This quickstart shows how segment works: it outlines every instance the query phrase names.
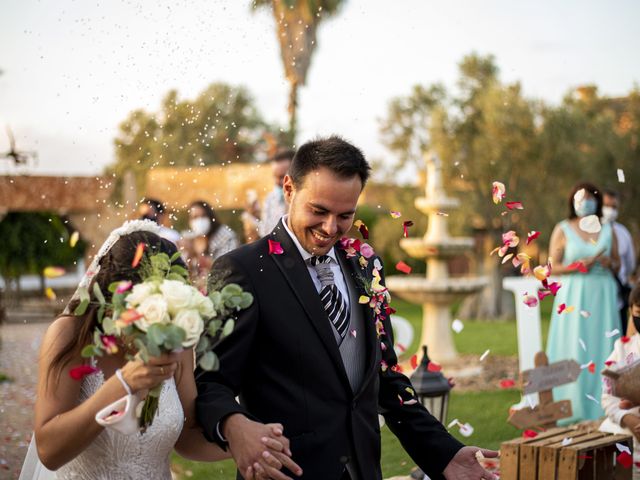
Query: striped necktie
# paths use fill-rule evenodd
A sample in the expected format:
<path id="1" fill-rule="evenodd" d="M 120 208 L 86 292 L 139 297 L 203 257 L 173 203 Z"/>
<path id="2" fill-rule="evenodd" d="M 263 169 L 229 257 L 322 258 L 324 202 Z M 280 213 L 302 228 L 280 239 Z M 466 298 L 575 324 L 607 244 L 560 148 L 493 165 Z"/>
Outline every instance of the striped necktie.
<path id="1" fill-rule="evenodd" d="M 343 296 L 335 284 L 334 280 L 334 276 L 330 266 L 331 258 L 327 254 L 319 257 L 311 257 L 310 262 L 317 272 L 318 278 L 321 284 L 321 288 L 319 293 L 322 305 L 327 314 L 329 319 L 340 336 L 342 342 L 345 338 L 350 322 L 350 314 L 348 306 Z"/>

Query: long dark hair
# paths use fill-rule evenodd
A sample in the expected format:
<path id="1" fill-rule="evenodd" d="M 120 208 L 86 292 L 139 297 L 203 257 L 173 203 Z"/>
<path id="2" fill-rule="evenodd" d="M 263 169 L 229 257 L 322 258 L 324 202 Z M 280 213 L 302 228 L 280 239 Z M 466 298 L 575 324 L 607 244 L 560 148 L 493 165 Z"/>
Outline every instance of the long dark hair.
<path id="1" fill-rule="evenodd" d="M 112 283 L 120 281 L 130 281 L 135 284 L 141 282 L 140 269 L 132 267 L 132 263 L 138 244 L 146 243 L 145 252 L 150 254 L 163 252 L 171 256 L 177 251 L 176 246 L 171 242 L 149 231 L 136 231 L 121 237 L 99 261 L 100 268 L 89 286 L 91 302 L 89 307 L 83 315 L 74 317 L 74 332 L 72 338 L 53 358 L 50 365 L 49 374 L 54 374 L 57 379 L 62 371 L 74 357 L 78 355 L 84 346 L 91 343 L 94 330 L 98 325 L 97 312 L 98 308 L 97 301 L 93 293 L 93 284 L 97 283 L 104 296 L 107 303 L 111 302 L 112 294 L 108 288 Z M 73 300 L 69 305 L 71 315 L 79 304 L 79 300 Z M 184 265 L 180 258 L 176 263 Z"/>
<path id="2" fill-rule="evenodd" d="M 203 201 L 193 201 L 189 206 L 189 210 L 195 206 L 202 208 L 205 212 L 207 217 L 210 219 L 211 223 L 209 231 L 206 236 L 209 239 L 214 235 L 221 226 L 221 224 L 218 220 L 214 209 L 207 202 Z"/>

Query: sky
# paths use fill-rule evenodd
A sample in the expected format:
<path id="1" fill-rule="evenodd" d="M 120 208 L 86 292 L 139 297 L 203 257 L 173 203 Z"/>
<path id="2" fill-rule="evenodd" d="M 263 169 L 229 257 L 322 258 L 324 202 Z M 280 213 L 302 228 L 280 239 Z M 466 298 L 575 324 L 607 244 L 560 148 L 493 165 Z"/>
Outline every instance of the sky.
<path id="1" fill-rule="evenodd" d="M 19 170 L 0 159 L 0 174 L 15 173 L 70 175 L 98 175 L 114 158 L 113 140 L 120 124 L 134 108 L 157 112 L 165 92 L 176 88 L 181 98 L 193 98 L 214 80 L 247 87 L 265 120 L 287 125 L 288 85 L 284 78 L 272 15 L 267 11 L 252 12 L 250 0 L 55 0 L 0 0 L 0 126 L 10 124 L 17 138 L 18 149 L 38 151 L 38 165 Z M 495 55 L 504 82 L 521 82 L 526 96 L 557 104 L 570 89 L 581 84 L 596 84 L 603 95 L 623 95 L 640 82 L 640 28 L 640 2 L 633 0 L 541 0 L 535 1 L 491 0 L 348 0 L 338 15 L 323 22 L 318 33 L 318 44 L 306 82 L 299 96 L 299 143 L 318 135 L 338 133 L 361 147 L 369 158 L 392 159 L 380 141 L 379 124 L 392 98 L 409 94 L 413 85 L 441 82 L 448 88 L 455 88 L 459 60 L 471 52 Z M 3 128 L 0 132 L 0 153 L 9 149 Z"/>

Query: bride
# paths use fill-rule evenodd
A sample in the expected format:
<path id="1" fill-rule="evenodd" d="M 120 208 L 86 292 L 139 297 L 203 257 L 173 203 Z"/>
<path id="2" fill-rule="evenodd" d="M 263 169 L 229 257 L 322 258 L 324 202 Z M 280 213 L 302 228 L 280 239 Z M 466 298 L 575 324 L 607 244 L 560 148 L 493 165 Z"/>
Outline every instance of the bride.
<path id="1" fill-rule="evenodd" d="M 35 432 L 20 479 L 171 479 L 170 454 L 174 448 L 184 458 L 201 461 L 215 461 L 232 457 L 215 444 L 207 442 L 195 420 L 195 399 L 197 394 L 193 373 L 193 349 L 152 358 L 145 364 L 139 360 L 126 360 L 127 345 L 119 345 L 116 353 L 87 361 L 80 354 L 81 349 L 90 342 L 97 323 L 97 307 L 90 307 L 82 317 L 70 314 L 80 302 L 75 294 L 65 312 L 50 325 L 43 340 L 39 360 L 39 376 L 35 412 Z M 131 267 L 137 244 L 145 242 L 148 252 L 174 254 L 177 247 L 157 235 L 157 225 L 148 221 L 133 221 L 114 231 L 97 254 L 81 283 L 81 287 L 91 287 L 95 281 L 109 301 L 109 285 L 116 281 L 129 280 L 135 284 L 141 281 L 138 270 Z M 144 397 L 147 391 L 163 382 L 158 412 L 152 425 L 142 434 L 125 435 L 99 425 L 95 419 L 96 413 L 127 394 Z M 279 424 L 265 425 L 263 461 L 248 468 L 244 478 L 263 478 L 288 479 L 280 470 L 283 466 L 293 471 L 300 469 L 291 459 L 288 443 Z M 98 370 L 75 381 L 71 373 L 80 363 Z"/>

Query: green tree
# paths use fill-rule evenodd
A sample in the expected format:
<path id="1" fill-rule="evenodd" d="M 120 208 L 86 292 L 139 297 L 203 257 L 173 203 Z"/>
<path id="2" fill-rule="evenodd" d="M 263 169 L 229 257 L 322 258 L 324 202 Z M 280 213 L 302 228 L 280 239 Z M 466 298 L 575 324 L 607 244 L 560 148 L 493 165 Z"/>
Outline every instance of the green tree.
<path id="1" fill-rule="evenodd" d="M 69 243 L 70 232 L 64 221 L 60 216 L 50 212 L 9 212 L 0 222 L 0 235 L 3 240 L 3 246 L 0 250 L 0 274 L 8 285 L 13 282 L 18 286 L 17 277 L 28 274 L 38 274 L 41 279 L 41 286 L 44 286 L 43 269 L 48 266 L 70 267 L 83 255 L 86 245 L 81 240 L 72 248 Z"/>
<path id="2" fill-rule="evenodd" d="M 292 145 L 295 141 L 297 122 L 298 88 L 306 84 L 306 77 L 311 63 L 311 59 L 317 45 L 317 29 L 323 18 L 336 14 L 344 0 L 254 0 L 252 8 L 266 7 L 271 9 L 276 23 L 276 31 L 286 79 L 290 86 L 288 109 L 289 117 L 289 140 Z"/>
<path id="3" fill-rule="evenodd" d="M 175 166 L 194 167 L 210 165 L 222 165 L 234 162 L 250 162 L 255 160 L 267 137 L 278 136 L 277 128 L 265 122 L 259 113 L 249 92 L 244 87 L 235 87 L 222 83 L 213 83 L 193 100 L 181 100 L 174 89 L 166 94 L 159 112 L 148 112 L 144 110 L 135 110 L 120 124 L 118 134 L 115 140 L 116 152 L 116 162 L 109 170 L 120 182 L 125 172 L 131 171 L 135 174 L 137 191 L 144 191 L 146 171 L 156 166 Z"/>

